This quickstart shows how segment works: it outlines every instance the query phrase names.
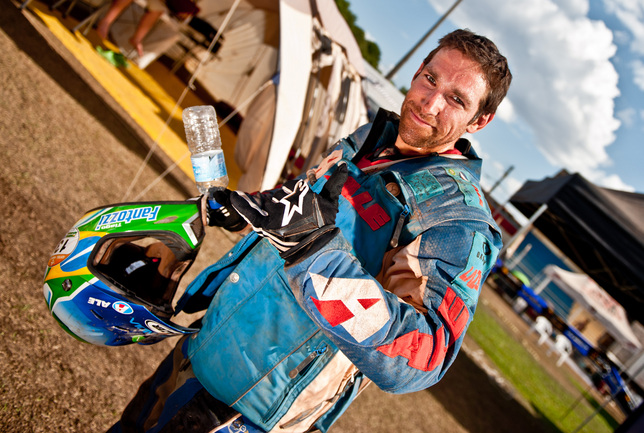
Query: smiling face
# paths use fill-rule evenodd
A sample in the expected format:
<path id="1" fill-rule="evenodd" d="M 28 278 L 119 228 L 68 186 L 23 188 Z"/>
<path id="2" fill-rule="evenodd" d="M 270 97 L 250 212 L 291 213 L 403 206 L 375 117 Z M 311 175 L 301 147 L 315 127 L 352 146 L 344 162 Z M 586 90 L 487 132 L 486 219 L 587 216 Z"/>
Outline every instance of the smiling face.
<path id="1" fill-rule="evenodd" d="M 395 146 L 404 154 L 426 154 L 434 152 L 440 153 L 453 148 L 457 140 L 466 132 L 473 133 L 483 128 L 495 116 L 489 113 L 478 114 L 479 104 L 488 91 L 486 81 L 479 65 L 456 49 L 440 49 L 427 65 L 421 65 L 414 77 L 401 109 L 399 132 Z"/>

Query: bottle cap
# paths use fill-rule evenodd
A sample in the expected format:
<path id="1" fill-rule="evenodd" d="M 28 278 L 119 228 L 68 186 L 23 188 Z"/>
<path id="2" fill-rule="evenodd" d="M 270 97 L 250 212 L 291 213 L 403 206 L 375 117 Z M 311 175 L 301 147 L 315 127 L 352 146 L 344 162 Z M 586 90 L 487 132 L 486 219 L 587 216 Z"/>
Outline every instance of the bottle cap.
<path id="1" fill-rule="evenodd" d="M 209 198 L 208 201 L 208 205 L 211 210 L 215 210 L 221 208 L 222 206 L 221 204 L 216 201 L 212 198 Z"/>

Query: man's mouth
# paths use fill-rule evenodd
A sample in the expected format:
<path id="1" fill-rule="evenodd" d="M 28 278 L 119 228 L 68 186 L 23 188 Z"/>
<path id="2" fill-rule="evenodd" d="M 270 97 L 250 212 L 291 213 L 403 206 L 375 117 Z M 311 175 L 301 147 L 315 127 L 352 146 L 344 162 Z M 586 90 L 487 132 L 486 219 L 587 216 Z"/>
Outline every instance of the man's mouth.
<path id="1" fill-rule="evenodd" d="M 419 115 L 412 109 L 410 112 L 411 116 L 414 121 L 422 126 L 434 128 L 435 130 L 436 126 L 430 121 L 425 119 Z"/>

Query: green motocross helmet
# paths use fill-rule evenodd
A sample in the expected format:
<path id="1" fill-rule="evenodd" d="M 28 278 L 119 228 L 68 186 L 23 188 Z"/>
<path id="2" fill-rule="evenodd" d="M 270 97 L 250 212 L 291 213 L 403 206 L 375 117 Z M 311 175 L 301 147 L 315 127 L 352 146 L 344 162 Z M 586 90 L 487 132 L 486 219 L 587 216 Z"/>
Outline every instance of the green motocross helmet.
<path id="1" fill-rule="evenodd" d="M 98 345 L 119 346 L 133 343 L 150 344 L 171 336 L 193 333 L 198 330 L 174 324 L 170 319 L 174 313 L 172 302 L 181 278 L 193 263 L 205 234 L 202 216 L 201 200 L 196 199 L 182 202 L 151 202 L 116 204 L 90 210 L 77 222 L 60 242 L 49 259 L 45 274 L 43 290 L 49 310 L 63 329 L 79 340 Z"/>

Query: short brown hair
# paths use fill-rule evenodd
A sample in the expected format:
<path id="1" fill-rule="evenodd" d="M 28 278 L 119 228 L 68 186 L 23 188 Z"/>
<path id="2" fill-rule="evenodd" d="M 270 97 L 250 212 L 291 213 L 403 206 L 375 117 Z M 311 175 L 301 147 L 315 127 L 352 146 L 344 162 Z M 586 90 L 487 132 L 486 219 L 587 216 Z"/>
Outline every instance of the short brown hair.
<path id="1" fill-rule="evenodd" d="M 430 62 L 437 52 L 443 49 L 456 49 L 472 60 L 480 64 L 488 85 L 488 92 L 486 96 L 479 104 L 478 115 L 489 113 L 494 114 L 498 106 L 506 95 L 510 85 L 512 77 L 506 58 L 501 54 L 495 44 L 487 38 L 476 34 L 467 29 L 458 29 L 442 37 L 438 45 L 423 61 L 424 65 Z"/>

